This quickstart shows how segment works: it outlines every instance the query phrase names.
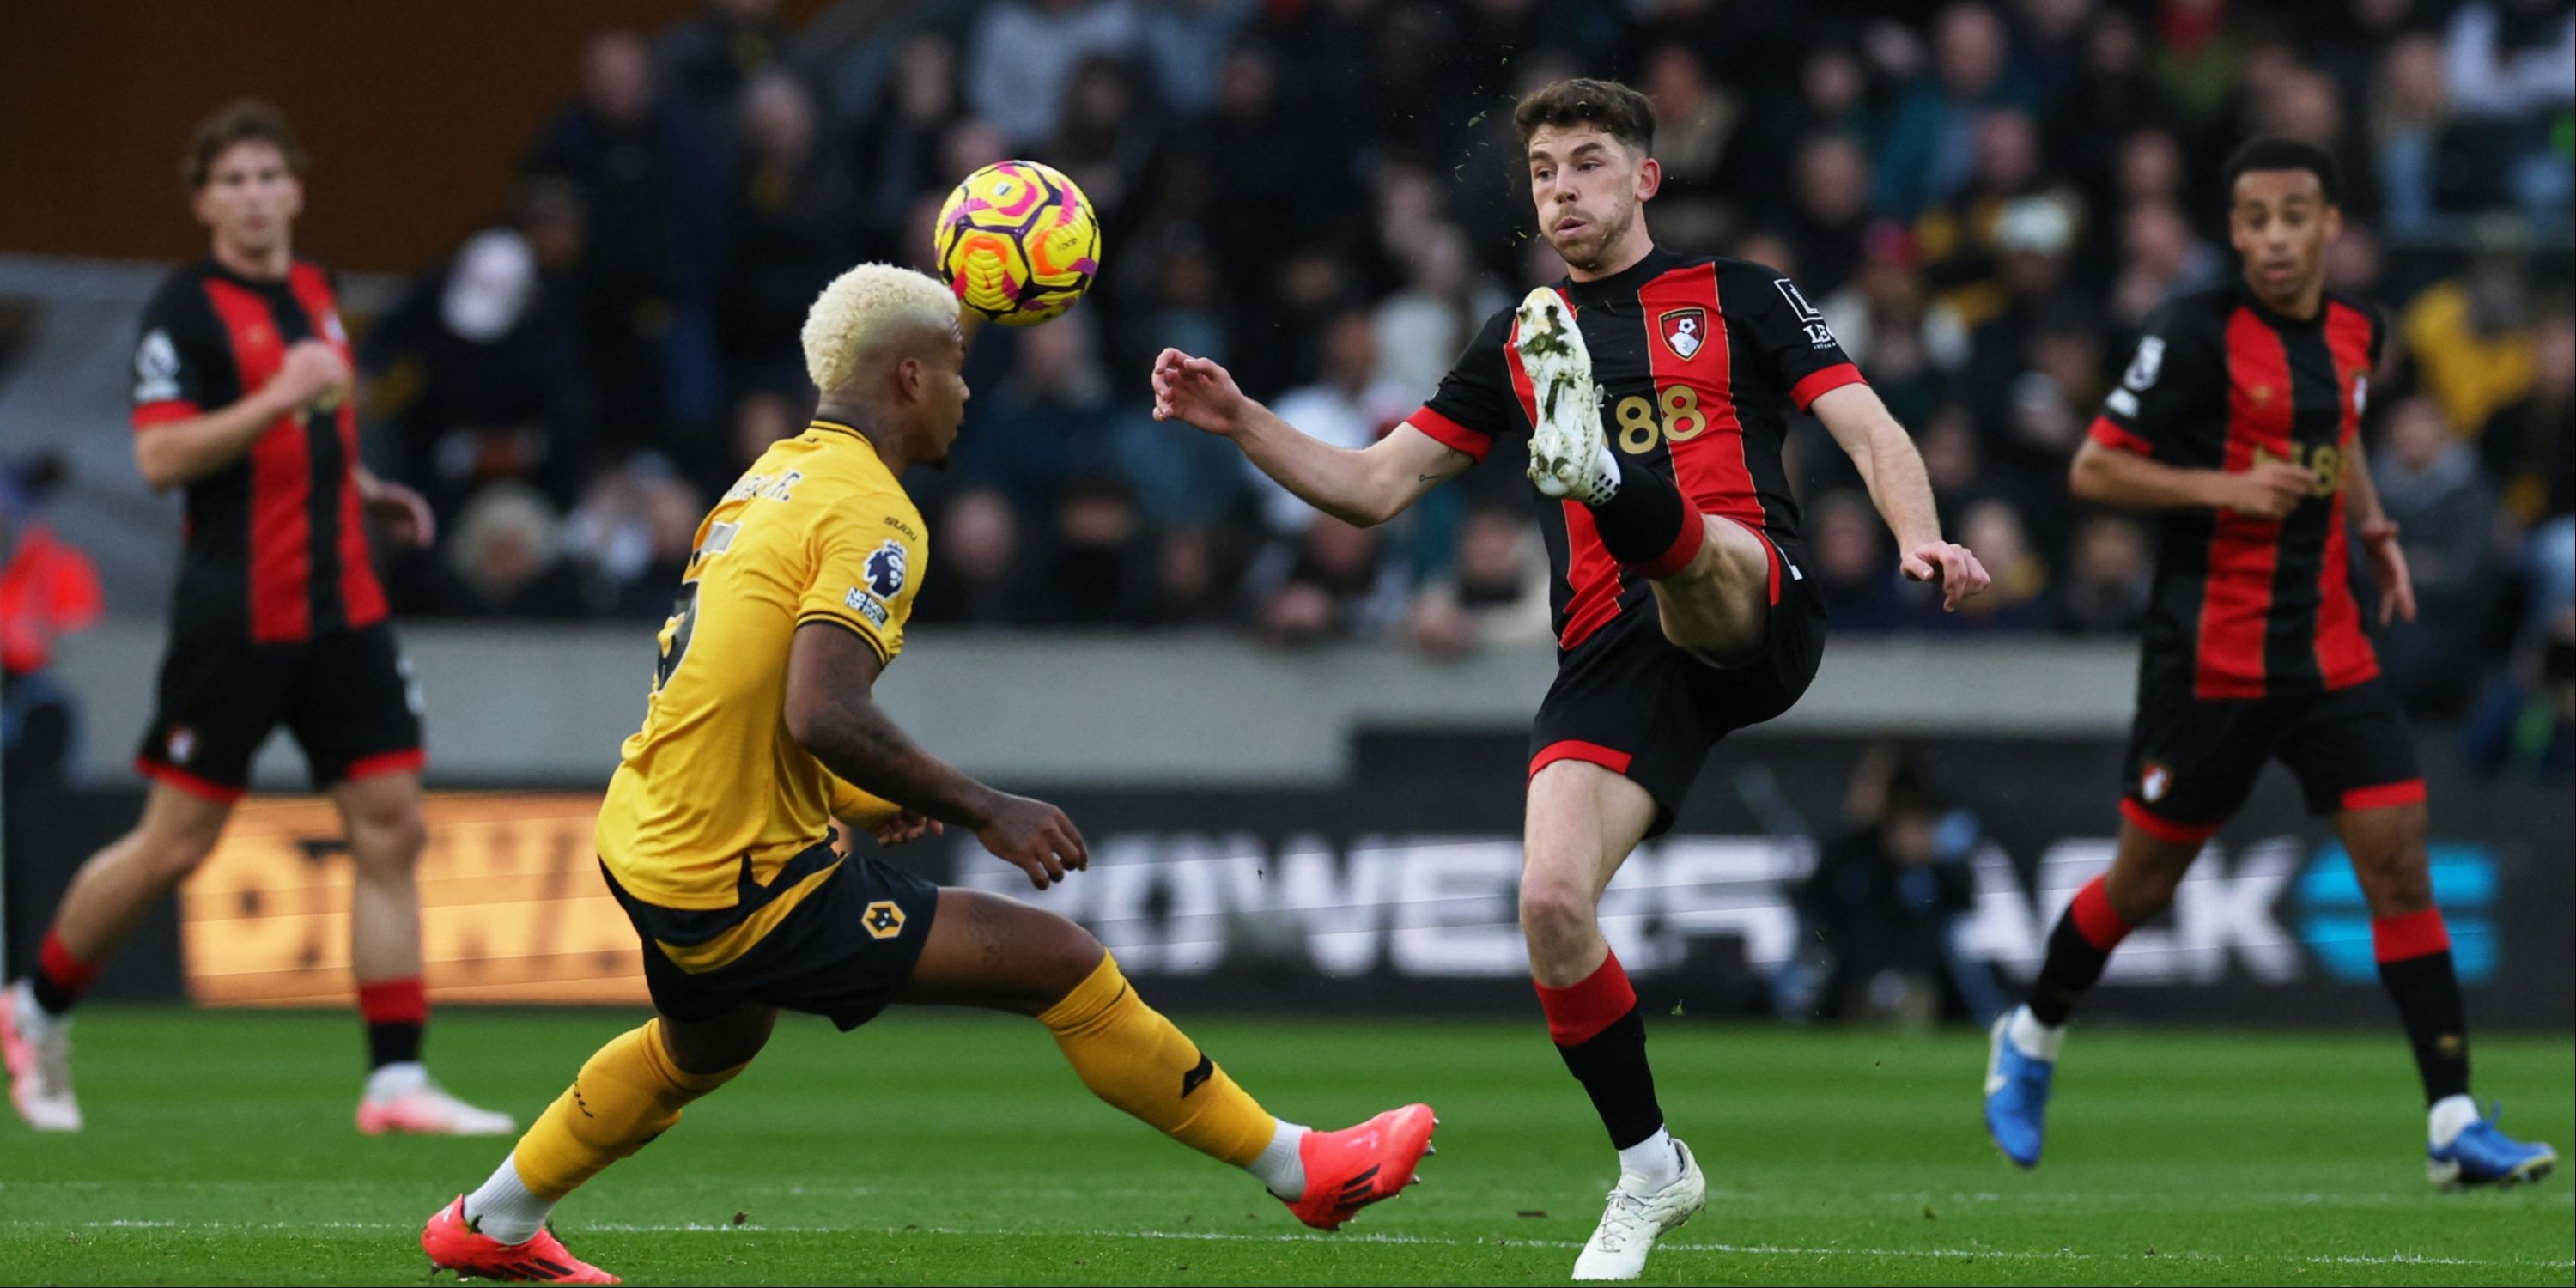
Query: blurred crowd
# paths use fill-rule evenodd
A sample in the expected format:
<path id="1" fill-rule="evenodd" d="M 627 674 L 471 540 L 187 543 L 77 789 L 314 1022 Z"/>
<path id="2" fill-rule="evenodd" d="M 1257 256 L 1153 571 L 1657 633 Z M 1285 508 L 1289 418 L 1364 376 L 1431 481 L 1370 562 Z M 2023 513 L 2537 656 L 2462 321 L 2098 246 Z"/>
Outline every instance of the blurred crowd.
<path id="1" fill-rule="evenodd" d="M 968 361 L 975 397 L 951 468 L 910 481 L 936 534 L 918 622 L 965 627 L 1236 625 L 1280 641 L 1384 637 L 1441 653 L 1546 636 L 1545 563 L 1515 463 L 1490 462 L 1389 527 L 1363 531 L 1317 516 L 1252 473 L 1227 445 L 1148 417 L 1144 371 L 1165 344 L 1214 357 L 1308 433 L 1361 446 L 1418 407 L 1484 315 L 1563 268 L 1535 237 L 1508 117 L 1514 94 L 1569 74 L 1620 76 L 1653 97 L 1666 183 L 1647 215 L 1663 245 L 1753 258 L 1795 275 L 1923 449 L 1948 525 L 1996 574 L 1996 589 L 1953 618 L 1896 576 L 1893 551 L 1847 463 L 1811 424 L 1791 444 L 1809 544 L 1838 631 L 2130 633 L 2143 614 L 2153 550 L 2148 528 L 2068 501 L 2063 467 L 2153 306 L 2234 272 L 2214 174 L 2232 144 L 2258 131 L 2314 138 L 2346 159 L 2348 220 L 2330 283 L 2383 308 L 2391 343 L 2368 405 L 2374 472 L 2414 556 L 2425 621 L 2386 637 L 2388 665 L 2419 709 L 2460 714 L 2490 701 L 2462 649 L 2538 679 L 2568 577 L 2576 376 L 2567 237 L 2576 163 L 2576 10 L 2565 0 L 2035 0 L 1757 5 L 1721 0 L 953 0 L 870 8 L 864 37 L 809 42 L 762 0 L 718 0 L 668 32 L 602 32 L 584 48 L 560 113 L 529 142 L 510 209 L 422 278 L 363 340 L 378 466 L 422 488 L 446 519 L 443 546 L 396 569 L 398 607 L 412 615 L 660 618 L 708 498 L 810 409 L 796 344 L 804 307 L 825 280 L 861 259 L 928 265 L 933 214 L 951 183 L 985 162 L 1028 155 L 1068 171 L 1101 209 L 1105 269 L 1088 301 L 1053 325 L 984 331 Z"/>

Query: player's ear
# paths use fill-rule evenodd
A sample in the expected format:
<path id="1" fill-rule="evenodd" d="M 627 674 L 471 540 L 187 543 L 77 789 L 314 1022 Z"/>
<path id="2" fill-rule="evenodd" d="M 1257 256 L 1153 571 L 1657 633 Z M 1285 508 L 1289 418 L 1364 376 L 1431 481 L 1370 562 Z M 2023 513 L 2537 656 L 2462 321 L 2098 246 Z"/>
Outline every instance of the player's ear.
<path id="1" fill-rule="evenodd" d="M 2343 213 L 2339 204 L 2329 203 L 2324 207 L 2321 221 L 2326 242 L 2330 244 L 2339 238 L 2343 225 Z"/>
<path id="2" fill-rule="evenodd" d="M 1640 202 L 1652 199 L 1659 192 L 1661 177 L 1660 162 L 1648 155 L 1640 160 L 1635 194 Z"/>

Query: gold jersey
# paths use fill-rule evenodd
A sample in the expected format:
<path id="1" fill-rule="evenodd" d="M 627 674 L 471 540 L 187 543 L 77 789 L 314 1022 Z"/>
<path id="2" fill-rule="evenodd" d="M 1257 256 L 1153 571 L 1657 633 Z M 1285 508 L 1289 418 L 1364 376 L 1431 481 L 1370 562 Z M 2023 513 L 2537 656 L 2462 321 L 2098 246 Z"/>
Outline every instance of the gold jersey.
<path id="1" fill-rule="evenodd" d="M 820 420 L 765 451 L 704 519 L 673 612 L 664 629 L 645 722 L 624 744 L 596 826 L 597 852 L 621 886 L 644 902 L 675 909 L 733 908 L 743 877 L 765 886 L 789 858 L 827 839 L 833 815 L 864 826 L 893 815 L 895 807 L 837 779 L 787 733 L 784 705 L 790 649 L 797 629 L 817 621 L 854 632 L 889 663 L 902 651 L 905 626 L 927 555 L 925 527 L 915 506 L 865 438 L 848 425 Z"/>

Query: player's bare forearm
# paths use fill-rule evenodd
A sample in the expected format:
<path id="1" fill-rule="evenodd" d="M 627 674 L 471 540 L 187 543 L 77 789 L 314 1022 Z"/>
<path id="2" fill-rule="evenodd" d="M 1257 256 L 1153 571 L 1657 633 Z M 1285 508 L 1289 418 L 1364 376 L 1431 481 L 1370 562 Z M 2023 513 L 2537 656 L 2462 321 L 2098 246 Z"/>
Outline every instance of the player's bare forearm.
<path id="1" fill-rule="evenodd" d="M 2345 452 L 2342 464 L 2342 477 L 2349 496 L 2349 519 L 2364 532 L 2373 531 L 2388 520 L 2377 491 L 2363 446 L 2357 435 Z"/>
<path id="2" fill-rule="evenodd" d="M 2125 509 L 2150 510 L 2185 508 L 2213 508 L 2221 503 L 2216 493 L 2221 479 L 2220 471 L 2170 466 L 2140 454 L 2087 440 L 2080 446 L 2069 468 L 2069 492 L 2078 500 Z"/>
<path id="3" fill-rule="evenodd" d="M 1336 447 L 1307 436 L 1258 403 L 1249 400 L 1231 438 L 1256 467 L 1317 509 L 1356 526 L 1375 526 L 1400 514 L 1434 486 L 1473 464 L 1470 457 L 1404 425 L 1363 451 Z"/>
<path id="4" fill-rule="evenodd" d="M 273 384 L 213 412 L 151 427 L 133 436 L 136 464 L 146 484 L 157 491 L 184 485 L 226 467 L 242 456 L 274 420 L 288 408 L 276 395 Z"/>
<path id="5" fill-rule="evenodd" d="M 1904 549 L 1941 542 L 1937 512 L 1924 464 L 1909 435 L 1867 385 L 1847 384 L 1817 398 L 1810 407 L 1852 459 L 1877 510 Z"/>
<path id="6" fill-rule="evenodd" d="M 883 665 L 872 647 L 846 628 L 817 622 L 798 628 L 791 654 L 785 718 L 790 736 L 842 781 L 929 818 L 978 829 L 990 818 L 997 793 L 921 749 L 873 700 L 872 686 Z"/>

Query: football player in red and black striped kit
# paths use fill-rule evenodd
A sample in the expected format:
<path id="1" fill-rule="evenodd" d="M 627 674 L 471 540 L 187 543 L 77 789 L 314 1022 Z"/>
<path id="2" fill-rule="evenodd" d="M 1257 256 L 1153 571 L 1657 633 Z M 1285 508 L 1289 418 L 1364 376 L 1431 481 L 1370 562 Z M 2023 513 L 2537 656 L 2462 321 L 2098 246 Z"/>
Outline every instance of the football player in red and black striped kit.
<path id="1" fill-rule="evenodd" d="M 429 539 L 430 511 L 413 491 L 374 479 L 359 465 L 348 348 L 329 276 L 291 253 L 292 223 L 302 208 L 302 150 L 276 110 L 245 100 L 200 125 L 184 163 L 194 211 L 212 234 L 209 257 L 172 273 L 148 304 L 134 361 L 133 444 L 140 473 L 155 488 L 185 487 L 185 542 L 155 714 L 136 763 L 151 783 L 140 823 L 81 867 L 42 942 L 35 972 L 0 997 L 0 1040 L 17 1112 L 37 1130 L 78 1130 L 83 1119 L 69 1079 L 68 1010 L 147 913 L 211 852 L 246 785 L 254 752 L 281 723 L 301 745 L 316 783 L 340 808 L 352 860 L 351 959 L 371 1064 L 356 1119 L 364 1133 L 506 1134 L 511 1118 L 460 1102 L 431 1081 L 419 1059 L 426 1013 L 414 868 L 423 843 L 421 725 L 370 557 L 368 518 L 413 543 Z"/>
<path id="2" fill-rule="evenodd" d="M 1518 431 L 1531 434 L 1529 475 L 1552 504 L 1541 508 L 1551 562 L 1560 672 L 1534 720 L 1519 914 L 1550 1035 L 1591 1098 L 1620 1156 L 1620 1179 L 1573 1272 L 1577 1279 L 1625 1279 L 1641 1274 L 1654 1241 L 1704 1204 L 1705 1181 L 1690 1152 L 1664 1130 L 1634 991 L 1598 925 L 1598 899 L 1635 844 L 1666 829 L 1713 745 L 1728 733 L 1786 712 L 1813 679 L 1823 647 L 1824 609 L 1809 585 L 1781 448 L 1791 415 L 1814 414 L 1852 457 L 1899 542 L 1905 576 L 1939 583 L 1947 608 L 1984 588 L 1988 577 L 1967 549 L 1942 540 L 1920 457 L 1795 282 L 1743 260 L 1679 255 L 1653 246 L 1640 209 L 1660 185 L 1650 105 L 1617 83 L 1574 79 L 1532 93 L 1514 110 L 1541 230 L 1569 266 L 1569 277 L 1490 319 L 1426 405 L 1367 450 L 1340 450 L 1307 437 L 1243 395 L 1216 363 L 1166 349 L 1153 370 L 1156 412 L 1230 439 L 1262 470 L 1319 509 L 1357 525 L 1383 523 Z"/>
<path id="3" fill-rule="evenodd" d="M 2383 336 L 2375 311 L 2323 288 L 2324 252 L 2340 230 L 2337 165 L 2321 148 L 2288 139 L 2254 139 L 2226 165 L 2232 242 L 2244 261 L 2238 282 L 2176 298 L 2159 311 L 2072 465 L 2071 488 L 2081 500 L 2160 513 L 2161 551 L 2144 642 L 2118 849 L 2110 870 L 2081 888 L 2054 930 L 2025 1004 L 1998 1021 L 1992 1034 L 1985 1117 L 1997 1146 L 2024 1168 L 2039 1162 L 2051 1079 L 2069 1015 L 2129 929 L 2165 911 L 2203 844 L 2243 803 L 2267 759 L 2279 758 L 2295 772 L 2312 813 L 2331 817 L 2368 902 L 2380 974 L 2413 1048 L 2429 1109 L 2428 1172 L 2443 1185 L 2509 1184 L 2538 1178 L 2555 1162 L 2551 1148 L 2504 1138 L 2470 1098 L 2464 1008 L 2428 869 L 2426 792 L 2408 725 L 2376 664 L 2351 563 L 2354 537 L 2379 593 L 2379 620 L 2416 615 L 2406 560 L 2371 482 L 2358 429 Z"/>

